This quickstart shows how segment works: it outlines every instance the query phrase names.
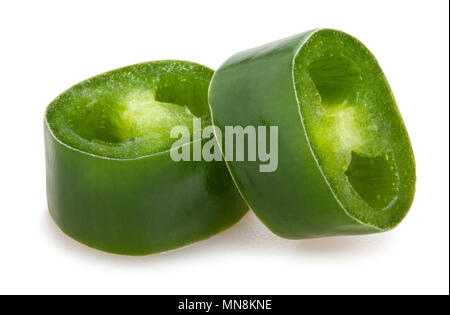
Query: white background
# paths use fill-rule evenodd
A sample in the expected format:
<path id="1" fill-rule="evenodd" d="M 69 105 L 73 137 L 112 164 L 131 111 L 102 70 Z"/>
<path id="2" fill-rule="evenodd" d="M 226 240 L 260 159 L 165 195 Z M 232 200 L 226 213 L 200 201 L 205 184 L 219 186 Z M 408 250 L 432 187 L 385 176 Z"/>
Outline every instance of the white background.
<path id="1" fill-rule="evenodd" d="M 306 294 L 355 293 L 368 294 L 449 293 L 449 88 L 448 0 L 426 1 L 260 1 L 81 1 L 72 1 L 1 1 L 0 6 L 0 133 L 2 137 L 0 160 L 0 293 L 63 293 L 232 294 Z M 417 162 L 417 190 L 415 202 L 408 216 L 396 230 L 381 235 L 333 238 L 303 241 L 289 241 L 274 236 L 250 213 L 234 227 L 217 236 L 181 250 L 149 257 L 126 257 L 107 254 L 86 247 L 65 236 L 50 219 L 46 209 L 43 131 L 43 116 L 46 105 L 68 87 L 91 76 L 126 65 L 158 59 L 185 59 L 216 68 L 228 57 L 235 52 L 317 27 L 337 28 L 355 36 L 365 43 L 377 57 L 391 85 L 411 138 Z"/>

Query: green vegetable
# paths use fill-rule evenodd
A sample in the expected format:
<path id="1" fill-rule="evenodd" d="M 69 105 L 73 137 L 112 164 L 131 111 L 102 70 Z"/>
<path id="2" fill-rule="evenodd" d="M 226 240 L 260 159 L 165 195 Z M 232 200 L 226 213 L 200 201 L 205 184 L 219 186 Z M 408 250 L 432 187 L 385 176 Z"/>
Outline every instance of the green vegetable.
<path id="1" fill-rule="evenodd" d="M 383 73 L 374 57 L 365 46 L 356 39 L 340 31 L 322 29 L 311 31 L 236 54 L 227 60 L 215 73 L 210 85 L 209 98 L 214 124 L 221 128 L 228 125 L 253 126 L 278 126 L 278 169 L 271 173 L 260 173 L 259 168 L 260 161 L 227 161 L 228 166 L 239 189 L 250 206 L 261 220 L 275 233 L 283 237 L 296 239 L 338 235 L 374 233 L 392 229 L 403 219 L 412 203 L 415 184 L 415 162 L 409 139 L 391 91 Z"/>
<path id="2" fill-rule="evenodd" d="M 203 118 L 206 122 L 210 115 L 207 99 L 207 91 L 213 71 L 201 65 L 182 61 L 158 61 L 126 67 L 97 76 L 80 83 L 63 93 L 50 104 L 45 115 L 45 134 L 48 204 L 51 215 L 62 230 L 75 239 L 92 247 L 110 252 L 131 255 L 141 255 L 160 252 L 180 247 L 211 236 L 227 228 L 239 220 L 247 212 L 247 207 L 233 184 L 224 162 L 173 162 L 170 156 L 171 144 L 178 139 L 170 138 L 170 129 L 179 125 L 192 129 L 193 117 Z M 193 142 L 186 142 L 185 146 L 192 146 Z"/>

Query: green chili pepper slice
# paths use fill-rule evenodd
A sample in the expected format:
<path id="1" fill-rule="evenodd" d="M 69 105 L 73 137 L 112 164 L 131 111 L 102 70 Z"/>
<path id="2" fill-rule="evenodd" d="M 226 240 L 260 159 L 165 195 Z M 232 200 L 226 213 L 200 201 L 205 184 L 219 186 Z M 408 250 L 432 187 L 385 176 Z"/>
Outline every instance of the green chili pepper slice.
<path id="1" fill-rule="evenodd" d="M 363 44 L 351 36 L 339 31 L 327 29 L 310 31 L 236 54 L 227 60 L 214 74 L 209 91 L 209 100 L 214 124 L 221 128 L 228 125 L 253 126 L 278 126 L 278 169 L 271 173 L 260 173 L 258 161 L 226 161 L 240 192 L 259 218 L 275 233 L 283 237 L 297 239 L 339 235 L 365 234 L 386 231 L 398 225 L 407 213 L 413 201 L 415 182 L 415 162 L 409 138 L 387 81 L 375 58 Z"/>
<path id="2" fill-rule="evenodd" d="M 227 228 L 239 220 L 247 210 L 247 206 L 233 184 L 224 162 L 185 161 L 175 162 L 170 157 L 171 144 L 178 139 L 170 139 L 170 130 L 175 126 L 185 126 L 191 129 L 193 117 L 203 118 L 206 122 L 210 116 L 207 98 L 208 87 L 213 71 L 198 64 L 182 61 L 157 61 L 130 66 L 93 77 L 74 86 L 57 97 L 49 106 L 45 115 L 45 136 L 48 204 L 50 213 L 57 225 L 67 234 L 75 239 L 92 247 L 109 252 L 130 255 L 143 255 L 175 249 L 211 236 Z M 193 142 L 188 142 L 183 145 L 192 146 Z"/>

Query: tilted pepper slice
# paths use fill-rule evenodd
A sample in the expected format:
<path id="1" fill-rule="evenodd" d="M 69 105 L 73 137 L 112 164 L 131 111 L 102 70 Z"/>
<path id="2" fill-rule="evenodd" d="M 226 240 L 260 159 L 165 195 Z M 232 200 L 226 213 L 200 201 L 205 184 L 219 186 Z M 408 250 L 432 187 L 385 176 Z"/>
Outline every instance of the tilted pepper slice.
<path id="1" fill-rule="evenodd" d="M 374 57 L 365 46 L 356 39 L 340 31 L 324 29 L 310 31 L 239 53 L 229 58 L 214 74 L 209 91 L 209 100 L 214 124 L 221 128 L 228 125 L 253 126 L 278 126 L 278 169 L 271 173 L 260 173 L 259 162 L 226 161 L 240 192 L 259 218 L 275 233 L 283 237 L 296 239 L 338 235 L 376 233 L 394 228 L 406 215 L 413 201 L 415 182 L 415 163 L 410 141 L 389 86 L 381 69 Z"/>
<path id="2" fill-rule="evenodd" d="M 74 86 L 60 95 L 49 105 L 45 117 L 45 136 L 48 204 L 51 215 L 60 228 L 71 237 L 94 248 L 114 253 L 132 255 L 143 255 L 174 249 L 206 238 L 227 228 L 239 220 L 248 209 L 232 181 L 224 162 L 174 162 L 170 156 L 171 144 L 177 139 L 170 139 L 171 128 L 179 125 L 191 128 L 193 117 L 210 118 L 207 91 L 213 71 L 201 65 L 182 61 L 161 61 L 140 64 L 119 69 L 89 79 Z"/>

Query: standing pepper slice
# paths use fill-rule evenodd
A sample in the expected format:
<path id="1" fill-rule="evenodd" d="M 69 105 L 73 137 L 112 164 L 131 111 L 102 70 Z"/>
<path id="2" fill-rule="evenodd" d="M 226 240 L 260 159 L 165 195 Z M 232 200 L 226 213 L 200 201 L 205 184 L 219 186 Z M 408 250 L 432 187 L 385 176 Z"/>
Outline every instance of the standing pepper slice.
<path id="1" fill-rule="evenodd" d="M 271 173 L 259 173 L 259 162 L 226 161 L 240 191 L 259 218 L 275 233 L 283 237 L 297 239 L 327 236 L 375 233 L 392 229 L 403 219 L 412 204 L 415 184 L 415 162 L 409 139 L 389 86 L 381 69 L 374 57 L 365 46 L 356 39 L 340 31 L 324 29 L 307 32 L 282 40 L 236 54 L 227 60 L 215 73 L 210 85 L 209 98 L 214 124 L 221 128 L 228 125 L 253 126 L 278 126 L 278 169 Z"/>
<path id="2" fill-rule="evenodd" d="M 45 134 L 48 206 L 54 220 L 64 232 L 75 239 L 92 247 L 114 253 L 132 255 L 142 255 L 174 249 L 208 237 L 227 228 L 239 220 L 247 212 L 247 207 L 235 187 L 223 162 L 173 162 L 170 156 L 171 145 L 176 139 L 170 139 L 171 128 L 179 125 L 191 128 L 194 117 L 208 119 L 210 114 L 207 99 L 207 91 L 213 71 L 201 65 L 182 61 L 160 61 L 140 64 L 119 69 L 94 77 L 78 84 L 63 93 L 50 104 L 45 115 Z M 184 144 L 192 147 L 193 141 Z"/>

